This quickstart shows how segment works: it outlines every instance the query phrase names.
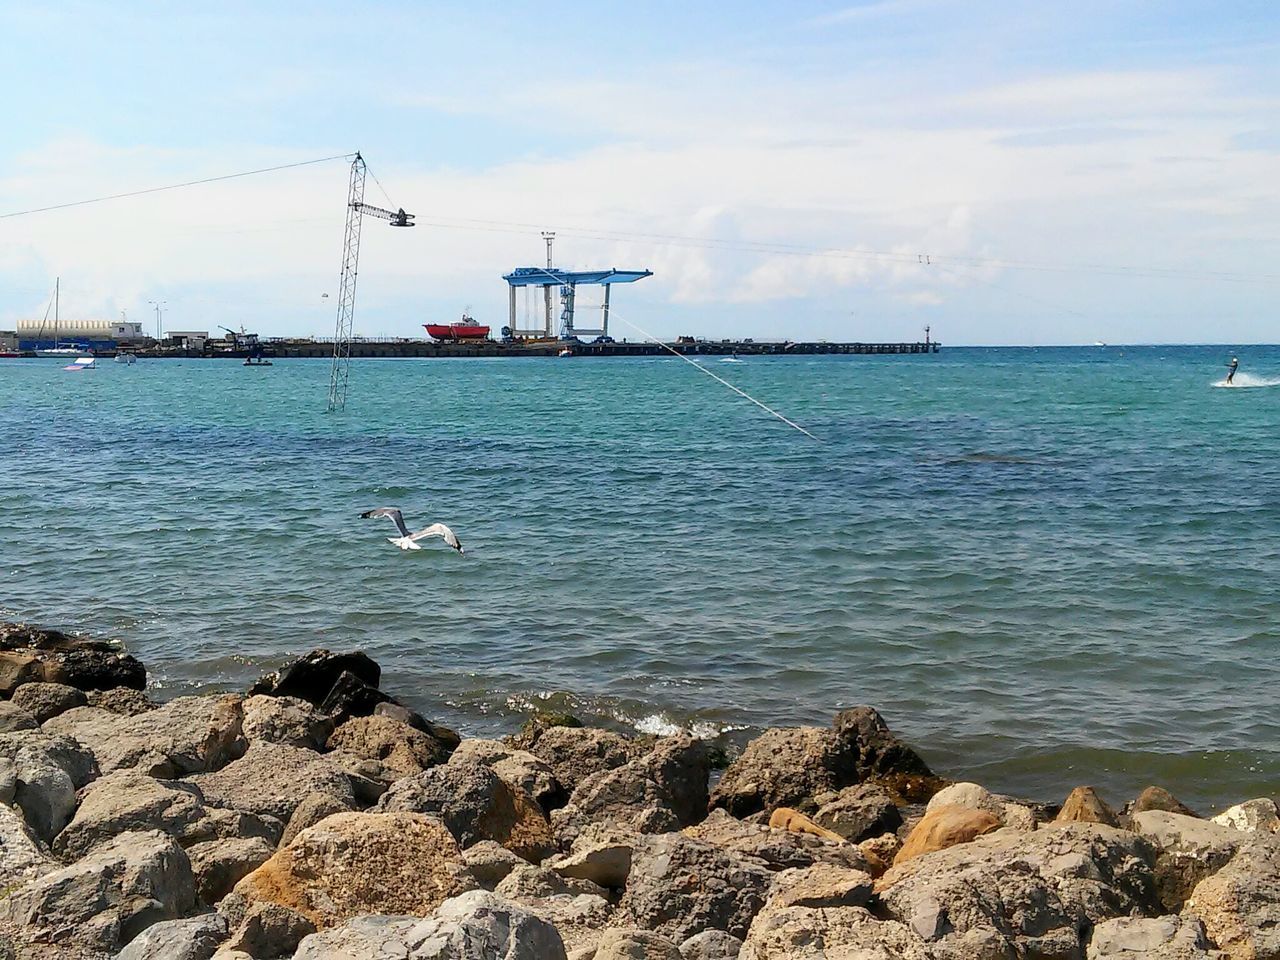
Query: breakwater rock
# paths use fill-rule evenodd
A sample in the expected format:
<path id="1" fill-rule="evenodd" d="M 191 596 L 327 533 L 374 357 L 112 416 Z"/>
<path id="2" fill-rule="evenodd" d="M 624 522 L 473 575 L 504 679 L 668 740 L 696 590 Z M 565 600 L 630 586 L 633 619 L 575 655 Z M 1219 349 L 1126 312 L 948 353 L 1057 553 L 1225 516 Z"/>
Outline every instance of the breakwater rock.
<path id="1" fill-rule="evenodd" d="M 977 784 L 944 780 L 868 706 L 839 712 L 829 727 L 775 727 L 749 743 L 712 787 L 712 752 L 689 734 L 653 738 L 583 727 L 568 717 L 536 717 L 504 741 L 466 738 L 410 709 L 385 688 L 380 666 L 360 652 L 311 651 L 245 690 L 154 702 L 145 695 L 145 667 L 112 645 L 19 625 L 0 626 L 0 960 L 210 960 L 362 960 L 371 956 L 407 960 L 822 960 L 1263 960 L 1280 958 L 1280 812 L 1272 798 L 1252 798 L 1208 820 L 1156 785 L 1119 807 L 1083 784 L 1055 803 L 999 796 Z"/>

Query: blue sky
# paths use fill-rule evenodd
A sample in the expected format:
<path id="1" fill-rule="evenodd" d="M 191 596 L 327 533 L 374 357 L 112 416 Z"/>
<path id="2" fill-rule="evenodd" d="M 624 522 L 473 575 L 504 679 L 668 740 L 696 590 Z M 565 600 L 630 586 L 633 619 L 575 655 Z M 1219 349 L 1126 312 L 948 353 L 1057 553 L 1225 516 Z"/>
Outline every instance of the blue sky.
<path id="1" fill-rule="evenodd" d="M 1280 10 L 1274 3 L 938 3 L 927 0 L 876 0 L 864 3 L 511 3 L 221 4 L 200 10 L 172 4 L 0 4 L 5 131 L 0 137 L 0 213 L 361 149 L 393 200 L 419 216 L 414 232 L 367 223 L 355 326 L 363 334 L 415 335 L 423 324 L 470 312 L 499 327 L 507 312 L 502 272 L 540 259 L 539 227 L 560 231 L 557 260 L 565 267 L 652 267 L 656 277 L 618 291 L 614 315 L 660 335 L 868 339 L 916 338 L 926 322 L 949 343 L 1274 342 L 1280 286 Z M 347 169 L 335 163 L 101 205 L 0 220 L 0 327 L 44 310 L 54 277 L 61 275 L 67 315 L 148 318 L 147 300 L 165 300 L 169 329 L 244 325 L 267 334 L 331 333 Z M 368 200 L 385 201 L 371 181 Z"/>

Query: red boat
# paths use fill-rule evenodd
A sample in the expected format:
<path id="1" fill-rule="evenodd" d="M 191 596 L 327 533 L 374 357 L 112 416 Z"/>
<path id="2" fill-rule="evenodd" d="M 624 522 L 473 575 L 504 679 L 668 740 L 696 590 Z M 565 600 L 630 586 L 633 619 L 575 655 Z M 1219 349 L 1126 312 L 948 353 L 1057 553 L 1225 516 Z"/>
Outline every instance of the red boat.
<path id="1" fill-rule="evenodd" d="M 471 317 L 464 313 L 460 322 L 449 324 L 423 324 L 431 338 L 442 341 L 471 340 L 480 340 L 489 338 L 490 327 L 486 325 L 479 325 Z"/>

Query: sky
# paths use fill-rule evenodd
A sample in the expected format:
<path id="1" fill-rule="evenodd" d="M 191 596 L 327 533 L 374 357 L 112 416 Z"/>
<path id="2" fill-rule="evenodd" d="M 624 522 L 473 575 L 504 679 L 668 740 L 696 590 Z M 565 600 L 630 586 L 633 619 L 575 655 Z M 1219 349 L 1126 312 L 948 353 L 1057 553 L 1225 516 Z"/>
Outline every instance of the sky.
<path id="1" fill-rule="evenodd" d="M 141 197 L 11 217 L 32 208 L 362 151 L 371 172 L 365 200 L 416 214 L 413 231 L 365 219 L 355 320 L 358 335 L 407 336 L 466 311 L 497 328 L 507 321 L 506 271 L 545 259 L 540 230 L 555 230 L 558 267 L 652 269 L 655 276 L 614 291 L 614 335 L 915 341 L 929 324 L 936 339 L 953 344 L 1277 342 L 1280 292 L 1280 5 L 1270 2 L 846 2 L 456 3 L 0 3 L 0 105 L 0 330 L 45 312 L 57 276 L 63 316 L 136 319 L 171 331 L 243 326 L 267 336 L 332 335 L 349 174 L 345 158 Z M 599 292 L 580 292 L 579 322 L 591 317 Z"/>

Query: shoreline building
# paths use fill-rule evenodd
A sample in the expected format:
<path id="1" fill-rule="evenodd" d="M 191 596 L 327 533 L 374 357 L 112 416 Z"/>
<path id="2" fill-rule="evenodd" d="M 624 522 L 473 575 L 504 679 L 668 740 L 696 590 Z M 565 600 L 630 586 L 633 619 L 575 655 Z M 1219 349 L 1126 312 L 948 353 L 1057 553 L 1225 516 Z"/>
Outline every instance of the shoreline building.
<path id="1" fill-rule="evenodd" d="M 150 339 L 144 334 L 141 323 L 123 320 L 89 319 L 77 320 L 59 319 L 56 324 L 46 319 L 19 320 L 17 324 L 18 348 L 23 350 L 50 349 L 59 346 L 76 346 L 88 349 L 112 349 L 118 344 L 139 344 Z"/>

